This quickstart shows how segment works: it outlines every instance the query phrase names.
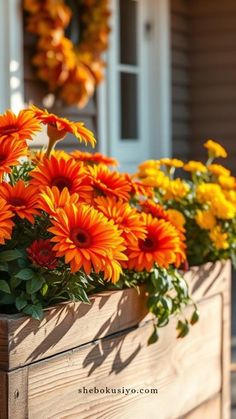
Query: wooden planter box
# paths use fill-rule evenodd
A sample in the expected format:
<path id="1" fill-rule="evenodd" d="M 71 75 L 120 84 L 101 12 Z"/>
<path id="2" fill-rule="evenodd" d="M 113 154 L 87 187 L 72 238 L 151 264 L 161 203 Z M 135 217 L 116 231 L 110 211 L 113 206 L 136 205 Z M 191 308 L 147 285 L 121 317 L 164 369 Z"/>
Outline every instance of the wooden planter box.
<path id="1" fill-rule="evenodd" d="M 230 419 L 229 404 L 230 318 L 230 263 L 216 263 L 191 269 L 186 275 L 193 297 L 198 303 L 201 317 L 199 323 L 192 328 L 187 338 L 176 340 L 176 318 L 166 327 L 161 330 L 159 342 L 147 347 L 147 341 L 152 331 L 152 320 L 145 307 L 145 292 L 143 288 L 139 296 L 135 290 L 108 292 L 92 297 L 92 306 L 68 303 L 60 305 L 47 311 L 44 319 L 40 322 L 18 315 L 0 315 L 0 419 L 23 419 L 60 419 L 65 418 L 82 419 L 89 418 L 116 419 L 173 419 L 177 418 L 200 419 Z M 118 394 L 109 394 L 108 390 L 115 389 Z M 125 394 L 127 388 L 131 394 Z M 152 391 L 158 389 L 158 394 Z"/>

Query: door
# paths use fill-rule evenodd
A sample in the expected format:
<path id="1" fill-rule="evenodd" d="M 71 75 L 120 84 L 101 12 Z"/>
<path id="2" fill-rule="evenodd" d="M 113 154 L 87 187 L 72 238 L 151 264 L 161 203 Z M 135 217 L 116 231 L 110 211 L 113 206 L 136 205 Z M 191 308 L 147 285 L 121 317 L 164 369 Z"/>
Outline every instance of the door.
<path id="1" fill-rule="evenodd" d="M 166 0 L 111 0 L 111 29 L 109 50 L 107 56 L 106 93 L 102 95 L 103 100 L 100 100 L 99 107 L 102 117 L 100 135 L 100 150 L 117 158 L 120 162 L 122 171 L 135 172 L 139 163 L 143 160 L 150 158 L 157 158 L 169 151 L 170 134 L 168 130 L 170 126 L 169 103 L 169 81 L 168 77 L 169 67 L 168 55 L 169 45 L 168 35 L 169 31 L 168 22 L 169 12 Z M 104 138 L 104 125 L 106 125 L 106 142 Z M 104 100 L 106 104 L 104 109 Z"/>

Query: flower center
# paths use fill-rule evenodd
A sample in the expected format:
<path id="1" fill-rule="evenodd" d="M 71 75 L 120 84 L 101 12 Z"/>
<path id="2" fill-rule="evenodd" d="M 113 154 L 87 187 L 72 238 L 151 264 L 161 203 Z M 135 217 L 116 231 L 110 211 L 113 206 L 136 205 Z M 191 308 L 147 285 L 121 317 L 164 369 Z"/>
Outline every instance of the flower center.
<path id="1" fill-rule="evenodd" d="M 1 128 L 0 130 L 0 134 L 3 135 L 7 135 L 15 132 L 18 131 L 18 127 L 14 125 L 8 125 L 6 126 Z"/>
<path id="2" fill-rule="evenodd" d="M 6 159 L 6 155 L 2 154 L 0 154 L 0 166 L 4 164 L 2 163 L 5 163 Z"/>
<path id="3" fill-rule="evenodd" d="M 20 207 L 25 206 L 25 200 L 23 198 L 17 197 L 11 197 L 9 200 L 9 204 L 15 207 Z"/>
<path id="4" fill-rule="evenodd" d="M 155 238 L 149 236 L 144 240 L 140 240 L 139 243 L 139 248 L 140 246 L 141 251 L 146 252 L 151 252 L 156 250 L 157 246 L 157 240 L 156 242 Z"/>
<path id="5" fill-rule="evenodd" d="M 51 186 L 56 186 L 61 192 L 65 187 L 69 190 L 71 189 L 72 185 L 72 183 L 70 179 L 66 177 L 62 176 L 60 177 L 54 178 L 51 184 Z"/>
<path id="6" fill-rule="evenodd" d="M 47 257 L 50 256 L 50 253 L 48 249 L 42 249 L 41 251 L 40 249 L 39 255 L 43 257 Z"/>
<path id="7" fill-rule="evenodd" d="M 92 239 L 90 235 L 87 231 L 83 229 L 78 227 L 78 228 L 73 229 L 71 234 L 71 238 L 76 245 L 77 247 L 86 248 L 91 246 L 92 240 Z"/>

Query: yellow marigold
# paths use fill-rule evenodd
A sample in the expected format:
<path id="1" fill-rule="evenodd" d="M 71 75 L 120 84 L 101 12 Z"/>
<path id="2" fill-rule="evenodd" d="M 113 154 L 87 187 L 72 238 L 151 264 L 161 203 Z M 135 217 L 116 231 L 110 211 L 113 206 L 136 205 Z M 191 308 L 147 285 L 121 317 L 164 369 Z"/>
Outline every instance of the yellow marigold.
<path id="1" fill-rule="evenodd" d="M 171 181 L 170 181 L 165 194 L 164 199 L 168 200 L 169 199 L 181 200 L 183 198 L 187 195 L 190 189 L 190 186 L 184 181 L 179 178 L 176 179 Z"/>
<path id="2" fill-rule="evenodd" d="M 173 158 L 174 159 L 167 158 L 164 158 L 160 159 L 160 164 L 169 167 L 179 168 L 183 167 L 184 164 L 182 160 L 177 159 Z"/>
<path id="3" fill-rule="evenodd" d="M 227 249 L 229 246 L 227 233 L 222 232 L 221 227 L 219 226 L 215 226 L 209 235 L 215 247 L 219 250 L 223 249 Z"/>
<path id="4" fill-rule="evenodd" d="M 218 177 L 219 176 L 223 175 L 224 176 L 230 176 L 231 173 L 230 170 L 221 165 L 217 164 L 212 164 L 208 166 L 208 170 L 214 175 Z"/>
<path id="5" fill-rule="evenodd" d="M 235 206 L 236 204 L 236 191 L 234 190 L 224 190 L 222 191 L 224 195 L 227 200 L 228 201 L 234 204 Z"/>
<path id="6" fill-rule="evenodd" d="M 160 167 L 160 162 L 157 160 L 147 160 L 143 162 L 138 166 L 138 168 L 141 175 L 142 171 L 145 175 L 146 169 L 154 169 L 158 170 Z"/>
<path id="7" fill-rule="evenodd" d="M 155 172 L 151 174 L 151 173 L 146 177 L 142 179 L 143 184 L 144 184 L 151 187 L 157 188 L 161 188 L 165 190 L 168 186 L 170 181 L 168 177 L 163 172 L 159 170 L 159 171 L 156 170 Z"/>
<path id="8" fill-rule="evenodd" d="M 210 209 L 208 210 L 201 211 L 203 210 L 198 210 L 195 217 L 195 220 L 199 227 L 203 229 L 210 230 L 214 228 L 216 224 L 216 219 L 214 215 Z"/>
<path id="9" fill-rule="evenodd" d="M 183 166 L 184 170 L 192 173 L 199 172 L 203 173 L 207 172 L 207 169 L 205 165 L 198 161 L 190 161 Z"/>
<path id="10" fill-rule="evenodd" d="M 203 183 L 199 185 L 198 185 L 196 189 L 196 197 L 198 202 L 203 203 L 211 203 L 212 199 L 222 193 L 219 185 L 214 183 L 209 183 L 207 184 Z"/>
<path id="11" fill-rule="evenodd" d="M 236 209 L 234 204 L 226 200 L 223 193 L 219 195 L 212 199 L 211 206 L 212 210 L 216 217 L 217 217 L 221 219 L 226 220 L 234 218 Z"/>
<path id="12" fill-rule="evenodd" d="M 168 214 L 168 217 L 172 224 L 176 226 L 175 227 L 182 231 L 184 230 L 184 226 L 186 222 L 184 215 L 179 211 L 174 209 L 169 209 L 165 212 Z"/>
<path id="13" fill-rule="evenodd" d="M 235 179 L 233 176 L 228 176 L 220 175 L 218 179 L 219 182 L 222 188 L 230 190 L 230 189 L 234 189 L 236 184 Z"/>
<path id="14" fill-rule="evenodd" d="M 225 149 L 218 143 L 210 139 L 204 143 L 204 147 L 208 150 L 209 157 L 211 158 L 215 158 L 220 157 L 225 158 L 227 157 L 227 153 Z"/>

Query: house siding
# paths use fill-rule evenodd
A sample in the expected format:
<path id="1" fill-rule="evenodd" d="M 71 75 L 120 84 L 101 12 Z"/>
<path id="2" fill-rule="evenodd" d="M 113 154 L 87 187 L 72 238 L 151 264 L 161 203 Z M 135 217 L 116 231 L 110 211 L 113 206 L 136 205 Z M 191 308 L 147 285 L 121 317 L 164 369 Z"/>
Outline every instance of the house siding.
<path id="1" fill-rule="evenodd" d="M 175 0 L 171 0 L 172 78 L 173 150 L 175 155 L 194 159 L 205 160 L 206 154 L 202 146 L 206 138 L 211 138 L 222 143 L 229 151 L 228 166 L 235 171 L 236 150 L 235 146 L 236 134 L 236 2 L 232 0 Z"/>
<path id="2" fill-rule="evenodd" d="M 24 31 L 24 103 L 32 103 L 42 108 L 48 107 L 45 99 L 48 93 L 47 90 L 47 86 L 38 79 L 33 66 L 31 62 L 34 51 L 35 37 L 32 36 Z M 89 102 L 84 109 L 79 109 L 75 106 L 65 106 L 60 100 L 56 100 L 52 107 L 49 108 L 49 111 L 55 113 L 60 116 L 62 116 L 74 121 L 80 121 L 84 122 L 86 126 L 94 132 L 97 133 L 97 107 L 96 94 Z M 78 143 L 76 139 L 70 135 L 68 135 L 66 141 L 63 142 L 63 149 L 73 149 L 75 146 L 78 147 Z M 36 141 L 39 146 L 43 145 L 45 140 L 39 137 Z M 78 148 L 83 149 L 84 147 L 80 144 Z M 60 149 L 60 142 L 58 147 Z"/>
<path id="3" fill-rule="evenodd" d="M 190 83 L 189 38 L 189 0 L 171 0 L 171 45 L 172 67 L 172 129 L 173 135 L 172 142 L 174 155 L 185 159 L 188 158 L 190 151 L 189 143 L 190 135 Z"/>

